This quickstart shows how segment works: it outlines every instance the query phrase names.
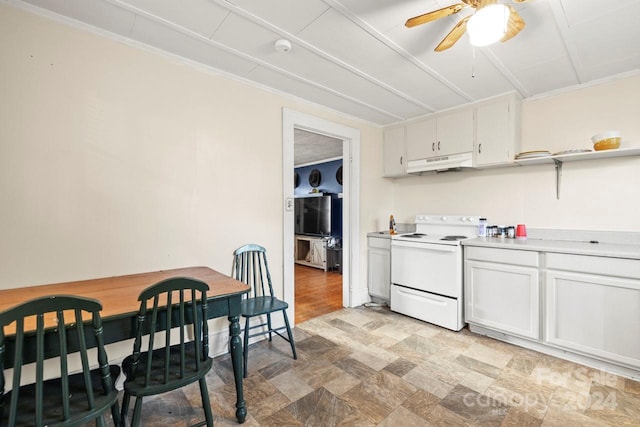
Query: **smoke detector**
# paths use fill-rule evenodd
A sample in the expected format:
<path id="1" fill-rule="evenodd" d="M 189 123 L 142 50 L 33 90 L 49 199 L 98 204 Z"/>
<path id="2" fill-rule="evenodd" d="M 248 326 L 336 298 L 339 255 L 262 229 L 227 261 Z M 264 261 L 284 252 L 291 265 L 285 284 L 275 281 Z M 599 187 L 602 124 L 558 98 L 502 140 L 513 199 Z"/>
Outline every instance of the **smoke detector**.
<path id="1" fill-rule="evenodd" d="M 275 43 L 275 50 L 279 52 L 283 52 L 286 53 L 290 51 L 292 47 L 292 46 L 289 40 L 283 39 L 278 39 Z"/>

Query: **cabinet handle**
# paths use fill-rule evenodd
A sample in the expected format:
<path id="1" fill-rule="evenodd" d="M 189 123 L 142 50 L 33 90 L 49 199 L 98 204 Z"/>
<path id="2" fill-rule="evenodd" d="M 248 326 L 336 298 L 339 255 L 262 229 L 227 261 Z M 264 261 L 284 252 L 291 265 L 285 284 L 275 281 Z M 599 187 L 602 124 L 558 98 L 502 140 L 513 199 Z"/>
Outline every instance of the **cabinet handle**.
<path id="1" fill-rule="evenodd" d="M 439 152 L 440 149 L 440 142 L 439 140 L 437 146 Z"/>
<path id="2" fill-rule="evenodd" d="M 435 143 L 436 142 L 432 143 L 432 151 L 435 152 Z"/>
<path id="3" fill-rule="evenodd" d="M 400 159 L 400 164 L 403 165 L 403 156 L 401 156 Z"/>
<path id="4" fill-rule="evenodd" d="M 481 154 L 481 144 L 482 143 L 478 144 L 478 153 Z"/>

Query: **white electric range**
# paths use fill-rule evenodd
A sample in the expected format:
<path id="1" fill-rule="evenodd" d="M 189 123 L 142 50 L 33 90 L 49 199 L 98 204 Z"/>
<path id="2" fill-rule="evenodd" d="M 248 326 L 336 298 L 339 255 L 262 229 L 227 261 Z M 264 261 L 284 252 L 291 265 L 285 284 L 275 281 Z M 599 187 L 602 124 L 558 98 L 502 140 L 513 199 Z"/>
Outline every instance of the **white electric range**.
<path id="1" fill-rule="evenodd" d="M 415 219 L 416 229 L 414 233 L 401 234 L 392 236 L 391 247 L 391 257 L 392 261 L 391 274 L 390 306 L 391 310 L 456 331 L 464 328 L 463 311 L 463 256 L 462 241 L 477 237 L 479 216 L 463 215 L 417 215 Z"/>

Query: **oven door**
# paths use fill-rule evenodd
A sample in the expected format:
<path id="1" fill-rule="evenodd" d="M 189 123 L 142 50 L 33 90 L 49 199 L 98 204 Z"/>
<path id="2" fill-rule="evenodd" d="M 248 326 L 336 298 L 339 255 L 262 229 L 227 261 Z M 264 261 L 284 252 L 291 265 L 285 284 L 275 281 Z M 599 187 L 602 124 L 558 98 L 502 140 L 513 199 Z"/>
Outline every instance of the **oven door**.
<path id="1" fill-rule="evenodd" d="M 392 260 L 391 279 L 393 284 L 455 298 L 462 298 L 462 249 L 460 245 L 445 245 L 420 242 L 392 240 L 391 256 Z"/>

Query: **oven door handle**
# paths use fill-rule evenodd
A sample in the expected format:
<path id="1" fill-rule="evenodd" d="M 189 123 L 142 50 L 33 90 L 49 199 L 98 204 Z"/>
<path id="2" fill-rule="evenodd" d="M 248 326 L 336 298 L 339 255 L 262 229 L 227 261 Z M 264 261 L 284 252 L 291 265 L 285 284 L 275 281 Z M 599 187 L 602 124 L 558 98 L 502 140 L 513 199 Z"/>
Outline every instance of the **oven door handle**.
<path id="1" fill-rule="evenodd" d="M 427 250 L 437 252 L 456 252 L 460 246 L 456 245 L 448 245 L 429 243 L 412 242 L 397 240 L 392 240 L 392 248 L 395 247 L 409 248 L 423 250 Z"/>

